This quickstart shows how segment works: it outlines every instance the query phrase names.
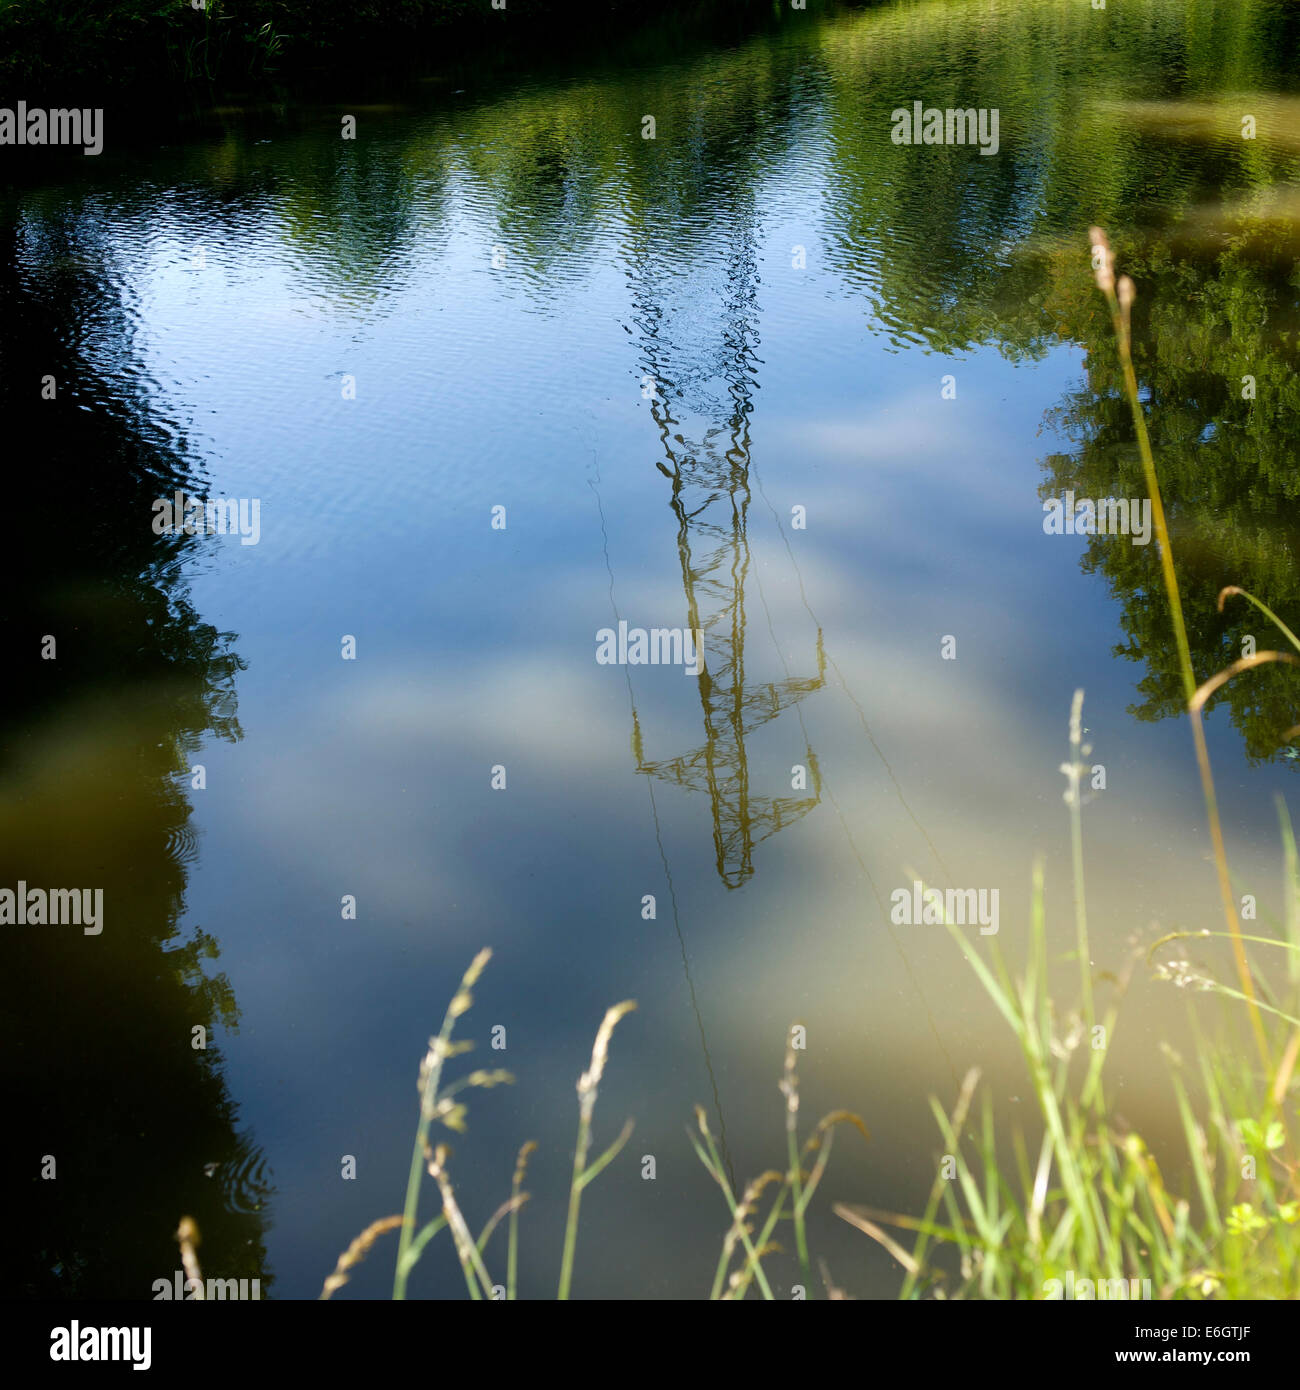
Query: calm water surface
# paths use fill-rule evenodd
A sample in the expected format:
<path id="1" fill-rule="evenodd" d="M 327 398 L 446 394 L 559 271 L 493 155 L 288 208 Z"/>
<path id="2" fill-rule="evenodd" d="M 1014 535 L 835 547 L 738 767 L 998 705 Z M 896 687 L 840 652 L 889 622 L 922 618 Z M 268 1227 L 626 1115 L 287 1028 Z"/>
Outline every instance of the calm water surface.
<path id="1" fill-rule="evenodd" d="M 627 47 L 608 59 L 444 73 L 390 98 L 231 114 L 207 132 L 66 161 L 3 197 L 3 413 L 14 434 L 0 818 L 5 883 L 103 886 L 105 931 L 9 927 L 6 1071 L 18 1190 L 15 1288 L 142 1298 L 177 1266 L 172 1230 L 184 1212 L 200 1222 L 206 1273 L 261 1278 L 267 1297 L 314 1298 L 339 1251 L 370 1221 L 401 1209 L 423 1051 L 465 966 L 482 945 L 495 950 L 462 1031 L 517 1084 L 474 1094 L 451 1170 L 476 1228 L 507 1194 L 519 1144 L 536 1138 L 521 1238 L 521 1294 L 553 1296 L 577 1109 L 575 1085 L 605 1007 L 631 997 L 599 1096 L 596 1144 L 636 1117 L 630 1147 L 585 1194 L 576 1295 L 701 1297 L 709 1288 L 727 1214 L 684 1133 L 701 1103 L 741 1181 L 785 1160 L 779 1079 L 788 1027 L 803 1024 L 802 1119 L 846 1106 L 872 1131 L 838 1140 L 811 1239 L 837 1282 L 855 1295 L 893 1295 L 900 1275 L 881 1250 L 829 1214 L 831 1200 L 918 1211 L 941 1146 L 929 1107 L 978 1064 L 1004 1123 L 1020 1121 L 1027 1097 L 1011 1042 L 943 928 L 891 924 L 890 893 L 916 879 L 1000 891 L 1000 944 L 1016 959 L 1040 853 L 1063 1001 L 1072 999 L 1072 905 L 1062 763 L 1070 694 L 1083 686 L 1088 737 L 1106 778 L 1084 813 L 1095 968 L 1119 973 L 1138 938 L 1214 920 L 1215 886 L 1154 544 L 1043 533 L 1045 497 L 1142 496 L 1140 468 L 1086 251 L 1089 223 L 1106 225 L 1137 284 L 1139 362 L 1201 677 L 1268 635 L 1245 607 L 1215 612 L 1218 588 L 1240 582 L 1296 624 L 1300 23 L 1285 3 L 935 3 L 796 17 L 732 46 Z M 1296 790 L 1280 741 L 1300 706 L 1300 683 L 1275 669 L 1246 677 L 1215 705 L 1208 729 L 1239 888 L 1276 909 L 1282 884 L 1273 797 Z M 1186 996 L 1137 970 L 1110 1062 L 1120 1109 L 1177 1171 L 1177 1120 L 1159 1039 L 1185 1040 Z M 260 500 L 260 539 L 155 536 L 152 502 L 175 492 Z M 999 109 L 1000 150 L 893 145 L 891 111 L 912 104 Z M 596 630 L 618 624 L 702 630 L 707 672 L 596 663 Z M 412 1280 L 413 1296 L 464 1295 L 451 1250 L 433 1246 Z M 377 1250 L 343 1296 L 386 1296 L 392 1246 Z M 58 1156 L 58 1183 L 33 1180 L 45 1153 Z"/>

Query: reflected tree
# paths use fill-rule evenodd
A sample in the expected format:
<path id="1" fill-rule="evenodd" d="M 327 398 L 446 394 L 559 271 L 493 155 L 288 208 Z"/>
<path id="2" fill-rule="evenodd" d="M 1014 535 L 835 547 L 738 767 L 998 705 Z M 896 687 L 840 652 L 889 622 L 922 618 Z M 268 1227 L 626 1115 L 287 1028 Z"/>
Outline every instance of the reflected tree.
<path id="1" fill-rule="evenodd" d="M 1218 611 L 1217 596 L 1224 586 L 1239 585 L 1257 596 L 1294 630 L 1300 623 L 1300 574 L 1294 561 L 1300 541 L 1300 375 L 1300 311 L 1296 229 L 1290 224 L 1250 221 L 1219 239 L 1125 236 L 1116 246 L 1117 262 L 1135 279 L 1139 294 L 1134 310 L 1135 362 L 1170 528 L 1194 669 L 1202 681 L 1251 649 L 1286 647 L 1286 640 L 1257 610 L 1238 598 Z M 1042 496 L 1141 497 L 1145 490 L 1108 325 L 1095 315 L 1074 320 L 1073 331 L 1087 346 L 1086 382 L 1053 413 L 1054 424 L 1075 442 L 1071 452 L 1048 457 Z M 1121 606 L 1126 641 L 1116 653 L 1147 664 L 1134 714 L 1148 720 L 1182 713 L 1183 702 L 1168 608 L 1154 545 L 1139 548 L 1121 536 L 1090 539 L 1083 566 L 1104 576 Z M 1300 673 L 1280 665 L 1248 673 L 1223 687 L 1210 702 L 1227 706 L 1253 760 L 1280 755 L 1281 736 L 1300 720 Z M 1048 292 L 1063 305 L 1075 303 L 1087 264 L 1054 268 L 1063 283 Z"/>
<path id="2" fill-rule="evenodd" d="M 228 980 L 211 970 L 217 939 L 203 929 L 181 932 L 187 876 L 196 852 L 187 773 L 204 738 L 237 739 L 234 638 L 200 619 L 180 574 L 189 539 L 153 535 L 151 500 L 199 483 L 186 463 L 184 436 L 154 413 L 132 342 L 132 320 L 93 217 L 47 208 L 12 215 L 0 227 L 0 297 L 7 329 L 0 343 L 0 401 L 6 421 L 40 447 L 19 461 L 6 480 L 18 519 L 5 546 L 11 581 L 2 630 L 13 676 L 0 691 L 0 886 L 102 888 L 103 933 L 90 937 L 75 926 L 6 926 L 8 961 L 2 1047 L 7 1102 L 11 1248 L 3 1283 L 11 1296 L 151 1298 L 153 1280 L 171 1278 L 179 1263 L 173 1232 L 183 1213 L 198 1221 L 211 1277 L 257 1277 L 268 1287 L 263 1234 L 269 1178 L 227 1088 L 216 1029 L 235 1030 L 239 1016 Z"/>

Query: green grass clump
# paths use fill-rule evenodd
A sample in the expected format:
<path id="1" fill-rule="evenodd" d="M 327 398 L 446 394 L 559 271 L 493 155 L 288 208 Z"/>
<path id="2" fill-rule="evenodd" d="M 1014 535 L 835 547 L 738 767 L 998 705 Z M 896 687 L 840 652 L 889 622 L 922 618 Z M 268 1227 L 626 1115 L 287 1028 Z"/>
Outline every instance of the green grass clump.
<path id="1" fill-rule="evenodd" d="M 835 1127 L 848 1122 L 870 1139 L 861 1117 L 842 1109 L 824 1116 L 801 1147 L 798 1135 L 799 1090 L 793 1043 L 788 1043 L 780 1091 L 785 1098 L 787 1165 L 784 1171 L 768 1170 L 750 1182 L 737 1197 L 702 1108 L 696 1107 L 696 1121 L 703 1143 L 691 1136 L 691 1144 L 704 1167 L 723 1192 L 732 1220 L 723 1242 L 710 1295 L 712 1300 L 740 1300 L 755 1286 L 765 1300 L 774 1300 L 775 1295 L 763 1267 L 763 1259 L 781 1251 L 773 1236 L 781 1220 L 791 1221 L 805 1298 L 813 1297 L 813 1284 L 806 1232 L 806 1213 L 829 1162 Z M 768 1212 L 757 1232 L 755 1227 L 764 1193 L 773 1186 Z M 822 1271 L 828 1294 L 839 1296 L 826 1271 Z M 738 1249 L 742 1257 L 732 1266 Z"/>
<path id="2" fill-rule="evenodd" d="M 445 1062 L 472 1049 L 472 1042 L 451 1040 L 456 1023 L 473 1005 L 473 989 L 491 957 L 490 949 L 477 953 L 449 1004 L 439 1033 L 431 1039 L 419 1073 L 420 1109 L 402 1214 L 375 1221 L 344 1250 L 320 1297 L 326 1300 L 347 1281 L 348 1271 L 361 1261 L 380 1236 L 391 1230 L 400 1230 L 392 1297 L 404 1301 L 410 1274 L 433 1239 L 448 1229 L 471 1300 L 517 1298 L 518 1213 L 529 1197 L 521 1188 L 534 1142 L 525 1143 L 518 1153 L 510 1197 L 499 1206 L 475 1237 L 459 1204 L 449 1171 L 450 1149 L 429 1139 L 434 1124 L 460 1134 L 466 1131 L 467 1109 L 458 1096 L 467 1090 L 511 1083 L 514 1078 L 504 1070 L 475 1069 L 456 1081 L 444 1081 Z M 597 1089 L 608 1061 L 609 1046 L 615 1026 L 636 1004 L 628 1000 L 607 1010 L 595 1040 L 590 1065 L 578 1080 L 579 1124 L 557 1298 L 568 1299 L 572 1276 L 582 1190 L 620 1153 L 633 1129 L 629 1119 L 618 1138 L 595 1161 L 588 1162 Z M 495 1283 L 486 1261 L 488 1242 L 502 1221 L 509 1218 L 505 1280 Z M 440 1201 L 440 1214 L 421 1225 L 418 1217 L 424 1175 L 433 1178 Z"/>

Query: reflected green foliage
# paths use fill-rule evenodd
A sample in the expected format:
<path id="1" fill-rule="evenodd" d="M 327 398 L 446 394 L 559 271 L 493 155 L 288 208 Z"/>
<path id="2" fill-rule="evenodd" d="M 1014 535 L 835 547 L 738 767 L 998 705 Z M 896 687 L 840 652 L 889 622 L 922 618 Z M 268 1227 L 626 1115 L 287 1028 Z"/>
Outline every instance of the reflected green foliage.
<path id="1" fill-rule="evenodd" d="M 189 539 L 153 535 L 150 501 L 177 486 L 193 487 L 173 425 L 157 419 L 123 382 L 145 385 L 135 363 L 129 312 L 96 268 L 104 254 L 92 229 L 70 217 L 30 215 L 0 230 L 0 298 L 8 331 L 0 345 L 0 409 L 19 437 L 41 442 L 32 466 L 11 471 L 7 487 L 17 517 L 6 544 L 10 599 L 0 629 L 13 668 L 0 702 L 0 886 L 102 888 L 104 930 L 91 938 L 74 926 L 6 926 L 6 995 L 0 1038 L 8 1119 L 16 1140 L 5 1149 L 12 1251 L 3 1268 L 9 1295 L 150 1298 L 154 1280 L 171 1278 L 179 1262 L 173 1231 L 183 1212 L 200 1222 L 212 1277 L 257 1277 L 268 1291 L 261 1209 L 269 1193 L 269 1176 L 228 1092 L 216 1029 L 236 1030 L 238 1012 L 230 982 L 211 967 L 219 952 L 212 932 L 178 927 L 196 847 L 187 774 L 206 738 L 239 739 L 234 682 L 243 665 L 226 634 L 201 619 L 178 572 Z M 44 375 L 55 378 L 57 396 L 41 399 Z M 56 641 L 52 660 L 40 656 L 47 635 Z M 206 1030 L 207 1049 L 193 1047 L 196 1027 Z"/>
<path id="2" fill-rule="evenodd" d="M 1300 458 L 1300 313 L 1297 308 L 1299 234 L 1293 223 L 1248 220 L 1219 236 L 1131 235 L 1117 246 L 1118 263 L 1136 279 L 1135 362 L 1167 510 L 1196 677 L 1202 681 L 1244 654 L 1248 637 L 1260 650 L 1285 646 L 1284 638 L 1243 600 L 1229 600 L 1222 615 L 1216 607 L 1219 590 L 1234 583 L 1257 595 L 1291 626 L 1300 620 L 1300 572 L 1295 559 L 1300 538 Z M 1072 452 L 1047 458 L 1043 497 L 1073 489 L 1078 497 L 1142 496 L 1141 472 L 1106 325 L 1093 317 L 1075 320 L 1073 335 L 1087 344 L 1086 384 L 1055 412 L 1055 424 L 1077 443 Z M 1123 538 L 1093 537 L 1084 567 L 1104 575 L 1121 606 L 1126 641 L 1116 652 L 1147 664 L 1136 713 L 1147 720 L 1182 713 L 1183 700 L 1154 546 L 1137 548 Z M 1282 735 L 1300 720 L 1300 676 L 1289 667 L 1276 666 L 1244 674 L 1223 688 L 1211 703 L 1226 703 L 1253 759 L 1276 755 Z M 1087 264 L 1066 269 L 1059 259 L 1054 266 L 1062 278 L 1058 311 L 1066 315 L 1085 291 Z"/>
<path id="3" fill-rule="evenodd" d="M 896 341 L 950 353 L 993 342 L 1011 356 L 1036 356 L 1070 330 L 1044 313 L 1038 268 L 1023 261 L 1024 247 L 1046 237 L 1085 238 L 1087 225 L 1134 226 L 1158 209 L 1161 219 L 1189 212 L 1206 198 L 1242 196 L 1296 174 L 1294 151 L 1276 139 L 1295 123 L 1295 105 L 1268 98 L 1243 104 L 1242 92 L 1276 87 L 1300 51 L 1300 24 L 1294 11 L 1268 3 L 1137 4 L 1109 9 L 1103 23 L 1088 6 L 1062 0 L 1023 5 L 1001 0 L 982 8 L 977 40 L 958 0 L 892 7 L 854 21 L 824 26 L 821 54 L 829 79 L 830 213 L 835 232 L 834 265 L 847 283 L 861 290 L 874 317 Z M 918 99 L 935 108 L 998 108 L 999 156 L 987 159 L 969 146 L 894 146 L 888 137 L 891 111 Z M 1204 113 L 1214 139 L 1169 139 L 1160 102 L 1173 76 L 1180 95 Z M 1243 110 L 1259 110 L 1260 139 L 1241 140 L 1239 116 Z"/>
<path id="4" fill-rule="evenodd" d="M 596 239 L 615 211 L 631 226 L 624 253 L 634 285 L 655 273 L 692 285 L 697 252 L 715 246 L 770 168 L 825 140 L 830 263 L 842 288 L 862 296 L 870 326 L 897 344 L 951 354 L 990 344 L 1015 361 L 1075 342 L 1087 350 L 1087 383 L 1051 416 L 1077 450 L 1045 460 L 1044 496 L 1073 488 L 1079 496 L 1142 496 L 1140 469 L 1110 347 L 1110 327 L 1087 270 L 1085 228 L 1094 221 L 1111 227 L 1123 268 L 1138 281 L 1137 361 L 1175 535 L 1196 669 L 1202 680 L 1240 653 L 1247 633 L 1263 648 L 1275 642 L 1241 606 L 1217 613 L 1218 589 L 1239 582 L 1295 623 L 1300 587 L 1294 566 L 1297 411 L 1296 314 L 1300 101 L 1283 95 L 1300 46 L 1300 12 L 1268 1 L 1130 4 L 1099 17 L 1089 7 L 1057 0 L 1029 6 L 1000 1 L 982 9 L 978 44 L 958 0 L 935 0 L 831 20 L 777 45 L 758 41 L 700 62 L 572 87 L 538 86 L 468 117 L 462 144 L 450 158 L 470 177 L 473 204 L 524 259 L 538 294 L 556 274 L 597 260 Z M 1145 662 L 1140 716 L 1153 719 L 1182 708 L 1154 552 L 1097 538 L 1085 564 L 1105 573 L 1124 610 L 1125 655 Z M 972 147 L 898 147 L 888 139 L 891 111 L 923 95 L 926 105 L 999 108 L 1001 155 L 985 159 Z M 1253 757 L 1268 757 L 1300 714 L 1300 678 L 1279 669 L 1253 673 L 1221 691 Z M 704 280 L 694 293 L 639 306 L 648 369 L 671 388 L 698 386 L 715 373 L 682 352 L 655 355 L 654 342 L 708 303 L 723 322 L 725 300 Z M 661 138 L 638 139 L 641 112 L 655 111 Z M 1256 138 L 1242 139 L 1242 113 L 1255 115 Z M 1255 399 L 1242 399 L 1243 377 L 1254 377 Z M 494 139 L 504 113 L 513 139 Z"/>

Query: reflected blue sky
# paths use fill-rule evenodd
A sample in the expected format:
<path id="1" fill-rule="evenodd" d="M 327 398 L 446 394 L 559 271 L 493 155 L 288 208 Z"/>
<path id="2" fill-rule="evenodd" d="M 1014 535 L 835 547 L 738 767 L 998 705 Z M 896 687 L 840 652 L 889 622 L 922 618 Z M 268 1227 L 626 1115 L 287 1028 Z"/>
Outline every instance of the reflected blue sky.
<path id="1" fill-rule="evenodd" d="M 922 1202 L 937 1144 L 926 1096 L 950 1097 L 969 1064 L 985 1067 L 1000 1115 L 1017 1118 L 1017 1060 L 945 933 L 890 926 L 879 904 L 916 872 L 1001 890 L 1004 947 L 1023 939 L 1032 855 L 1045 855 L 1052 928 L 1071 940 L 1067 828 L 1061 773 L 1071 692 L 1086 689 L 1085 724 L 1109 783 L 1085 814 L 1097 966 L 1118 970 L 1132 934 L 1201 921 L 1214 890 L 1188 730 L 1130 715 L 1144 667 L 1113 656 L 1124 635 L 1106 577 L 1081 570 L 1085 541 L 1042 534 L 1043 457 L 1072 448 L 1046 416 L 1086 380 L 1083 348 L 1065 342 L 1018 361 L 995 342 L 946 353 L 870 310 L 896 265 L 893 245 L 865 240 L 845 266 L 846 195 L 831 162 L 844 113 L 825 98 L 845 72 L 773 43 L 717 58 L 718 105 L 758 110 L 711 135 L 745 153 L 692 161 L 666 140 L 661 184 L 636 172 L 643 151 L 588 128 L 674 80 L 672 70 L 627 76 L 628 91 L 535 84 L 469 101 L 368 112 L 355 150 L 318 131 L 105 158 L 102 180 L 48 191 L 32 220 L 66 208 L 96 224 L 103 274 L 129 313 L 133 354 L 122 381 L 209 494 L 261 499 L 260 544 L 203 538 L 182 567 L 202 620 L 237 636 L 240 742 L 205 742 L 206 789 L 191 794 L 197 848 L 179 927 L 215 935 L 242 1021 L 222 1042 L 228 1084 L 276 1179 L 266 1239 L 278 1297 L 313 1297 L 339 1250 L 370 1221 L 399 1209 L 416 1109 L 415 1070 L 457 978 L 481 945 L 496 951 L 465 1034 L 505 1024 L 515 1088 L 476 1095 L 452 1165 L 464 1204 L 484 1218 L 506 1194 L 518 1145 L 537 1138 L 520 1261 L 525 1296 L 553 1292 L 580 1074 L 605 1007 L 630 996 L 640 1009 L 619 1028 L 598 1111 L 601 1135 L 636 1116 L 630 1150 L 587 1194 L 575 1293 L 691 1297 L 707 1288 L 726 1221 L 683 1132 L 697 1101 L 718 1113 L 739 1175 L 770 1166 L 781 1146 L 778 1080 L 787 1026 L 806 1023 L 805 1114 L 846 1106 L 866 1117 L 874 1142 L 841 1139 L 813 1240 L 855 1294 L 891 1294 L 898 1281 L 887 1260 L 827 1214 L 834 1199 L 908 1211 Z M 735 439 L 737 390 L 747 405 L 744 668 L 751 685 L 816 671 L 819 629 L 828 661 L 825 684 L 745 740 L 753 796 L 790 796 L 790 768 L 816 750 L 822 800 L 753 850 L 753 874 L 737 889 L 717 873 L 710 798 L 638 772 L 626 673 L 595 663 L 595 632 L 617 614 L 642 626 L 685 626 L 688 615 L 664 444 L 702 469 Z M 1272 795 L 1291 786 L 1285 766 L 1250 766 L 1224 714 L 1208 729 L 1236 871 L 1265 904 L 1281 895 Z M 1183 996 L 1138 974 L 1113 1059 L 1122 1104 L 1156 1140 L 1175 1124 L 1158 1038 L 1183 1036 Z M 677 669 L 629 671 L 646 759 L 667 758 L 701 744 L 700 689 Z M 503 172 L 553 98 L 550 138 L 576 173 L 538 189 Z M 1000 221 L 1008 244 L 1032 238 L 1036 134 L 1055 130 L 1047 103 L 1036 128 L 1008 138 L 1023 184 Z M 422 1296 L 464 1292 L 450 1258 L 426 1258 L 411 1285 Z M 392 1266 L 379 1253 L 353 1278 L 352 1295 L 383 1296 Z M 765 106 L 751 79 L 768 59 L 798 76 Z M 645 372 L 667 377 L 667 429 L 639 387 Z M 995 198 L 994 174 L 972 168 L 976 203 Z M 339 1179 L 341 1155 L 358 1157 L 357 1181 Z M 641 920 L 641 895 L 657 895 L 657 920 Z M 340 918 L 341 895 L 357 896 L 358 920 Z M 735 333 L 753 348 L 738 368 Z"/>

